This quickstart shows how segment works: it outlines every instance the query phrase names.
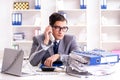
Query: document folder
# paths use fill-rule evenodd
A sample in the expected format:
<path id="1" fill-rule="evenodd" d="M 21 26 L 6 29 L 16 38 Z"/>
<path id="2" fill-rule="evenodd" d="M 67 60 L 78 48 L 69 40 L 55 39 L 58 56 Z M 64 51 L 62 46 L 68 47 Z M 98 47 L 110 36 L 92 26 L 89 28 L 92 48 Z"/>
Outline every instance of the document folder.
<path id="1" fill-rule="evenodd" d="M 103 51 L 99 50 L 94 50 L 92 51 L 75 51 L 71 52 L 70 56 L 71 58 L 76 60 L 80 62 L 81 63 L 89 65 L 97 65 L 104 64 L 115 63 L 119 62 L 119 55 L 118 54 L 114 54 L 110 52 Z"/>
<path id="2" fill-rule="evenodd" d="M 84 64 L 89 65 L 96 65 L 100 64 L 101 60 L 101 57 L 100 56 L 88 54 L 88 52 L 72 52 L 72 54 L 69 54 L 72 56 L 69 56 L 75 59 L 79 59 L 78 61 L 79 61 Z M 81 62 L 81 59 L 78 58 L 81 57 L 85 60 L 84 61 L 82 60 Z M 77 55 L 76 56 L 76 57 L 73 56 Z"/>

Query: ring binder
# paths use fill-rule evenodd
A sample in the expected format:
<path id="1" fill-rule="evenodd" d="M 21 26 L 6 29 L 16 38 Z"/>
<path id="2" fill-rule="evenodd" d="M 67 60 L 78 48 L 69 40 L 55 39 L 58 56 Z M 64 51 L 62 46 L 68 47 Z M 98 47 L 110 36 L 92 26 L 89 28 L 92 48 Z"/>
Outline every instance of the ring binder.
<path id="1" fill-rule="evenodd" d="M 35 9 L 41 9 L 41 1 L 39 0 L 35 0 Z"/>
<path id="2" fill-rule="evenodd" d="M 12 13 L 12 25 L 22 25 L 22 13 Z"/>
<path id="3" fill-rule="evenodd" d="M 107 7 L 106 0 L 101 0 L 101 9 L 107 9 Z"/>
<path id="4" fill-rule="evenodd" d="M 80 0 L 80 8 L 82 9 L 86 9 L 86 0 Z"/>

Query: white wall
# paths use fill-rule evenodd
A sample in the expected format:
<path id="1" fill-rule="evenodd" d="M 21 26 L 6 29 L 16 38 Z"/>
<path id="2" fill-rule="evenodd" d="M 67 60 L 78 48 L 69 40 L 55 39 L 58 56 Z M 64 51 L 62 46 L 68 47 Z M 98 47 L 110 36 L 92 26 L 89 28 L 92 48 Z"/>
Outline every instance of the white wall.
<path id="1" fill-rule="evenodd" d="M 10 8 L 12 0 L 1 0 L 0 5 L 0 51 L 3 51 L 5 47 L 10 47 L 11 45 L 10 40 L 11 42 L 11 35 L 12 29 L 10 27 L 10 23 L 11 25 L 10 20 L 10 11 L 11 9 Z"/>

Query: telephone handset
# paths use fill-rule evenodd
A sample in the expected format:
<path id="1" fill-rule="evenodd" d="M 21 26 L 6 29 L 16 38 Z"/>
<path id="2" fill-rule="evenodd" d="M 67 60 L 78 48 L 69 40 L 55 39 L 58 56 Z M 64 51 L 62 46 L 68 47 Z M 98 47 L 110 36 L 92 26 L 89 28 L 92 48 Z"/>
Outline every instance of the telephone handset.
<path id="1" fill-rule="evenodd" d="M 55 39 L 53 35 L 52 34 L 51 32 L 49 35 L 50 37 L 50 39 L 53 43 Z"/>

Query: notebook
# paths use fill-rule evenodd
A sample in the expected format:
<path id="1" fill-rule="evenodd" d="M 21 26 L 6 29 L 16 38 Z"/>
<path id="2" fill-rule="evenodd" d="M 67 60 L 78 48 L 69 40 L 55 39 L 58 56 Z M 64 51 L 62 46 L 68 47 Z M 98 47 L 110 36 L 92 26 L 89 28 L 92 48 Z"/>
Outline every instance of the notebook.
<path id="1" fill-rule="evenodd" d="M 24 54 L 23 50 L 19 50 L 7 48 L 5 48 L 4 51 L 3 60 L 2 64 L 2 68 L 1 73 L 4 73 L 18 76 L 22 76 L 22 70 L 23 58 Z"/>

